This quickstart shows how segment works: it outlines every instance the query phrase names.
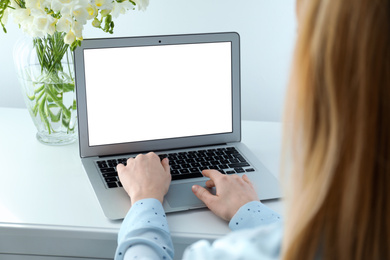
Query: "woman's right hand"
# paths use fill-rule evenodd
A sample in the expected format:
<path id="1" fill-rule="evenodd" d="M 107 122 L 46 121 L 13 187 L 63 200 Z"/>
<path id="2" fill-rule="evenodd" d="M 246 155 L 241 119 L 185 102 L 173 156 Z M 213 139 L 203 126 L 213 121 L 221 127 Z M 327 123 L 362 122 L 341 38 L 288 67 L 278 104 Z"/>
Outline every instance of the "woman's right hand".
<path id="1" fill-rule="evenodd" d="M 152 152 L 145 155 L 141 154 L 134 158 L 128 159 L 126 167 L 122 164 L 118 164 L 117 169 L 120 180 L 123 185 L 123 187 L 130 197 L 132 205 L 139 200 L 149 198 L 153 198 L 158 199 L 162 204 L 165 195 L 168 191 L 171 182 L 171 178 L 169 162 L 167 158 L 160 161 L 159 156 Z"/>
<path id="2" fill-rule="evenodd" d="M 192 190 L 197 197 L 206 204 L 207 207 L 215 214 L 225 220 L 230 221 L 231 219 L 240 208 L 242 206 L 251 201 L 260 201 L 252 184 L 246 175 L 240 176 L 235 174 L 233 175 L 225 175 L 216 170 L 205 170 L 201 173 L 206 177 L 211 178 L 206 183 L 206 187 L 209 188 L 216 187 L 216 195 L 211 194 L 208 190 L 198 185 L 193 185 Z"/>

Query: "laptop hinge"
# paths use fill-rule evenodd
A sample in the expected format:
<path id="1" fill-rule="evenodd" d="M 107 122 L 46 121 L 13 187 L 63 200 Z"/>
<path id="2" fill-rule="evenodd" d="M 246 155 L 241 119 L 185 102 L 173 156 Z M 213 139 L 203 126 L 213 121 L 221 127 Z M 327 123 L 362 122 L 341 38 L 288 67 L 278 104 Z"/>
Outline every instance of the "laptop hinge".
<path id="1" fill-rule="evenodd" d="M 220 143 L 218 144 L 214 144 L 198 146 L 194 146 L 184 147 L 169 149 L 153 150 L 153 152 L 157 153 L 173 151 L 178 150 L 198 149 L 200 149 L 200 150 L 204 148 L 216 146 L 220 146 L 227 145 L 227 143 Z M 102 158 L 115 157 L 125 156 L 129 154 L 134 154 L 147 153 L 150 151 L 142 151 L 138 152 L 131 152 L 124 154 L 112 154 L 108 155 L 98 156 L 98 158 Z"/>

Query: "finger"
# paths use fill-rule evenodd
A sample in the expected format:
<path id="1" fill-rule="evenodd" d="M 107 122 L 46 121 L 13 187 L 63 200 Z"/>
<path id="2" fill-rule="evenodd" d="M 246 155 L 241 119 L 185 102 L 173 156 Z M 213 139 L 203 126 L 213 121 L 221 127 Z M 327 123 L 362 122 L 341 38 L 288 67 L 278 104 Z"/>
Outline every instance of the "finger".
<path id="1" fill-rule="evenodd" d="M 156 153 L 152 152 L 150 152 L 146 154 L 146 156 L 154 160 L 159 160 L 160 162 L 160 158 Z"/>
<path id="2" fill-rule="evenodd" d="M 131 157 L 127 159 L 127 165 L 136 159 L 133 157 Z"/>
<path id="3" fill-rule="evenodd" d="M 246 174 L 245 173 L 242 177 L 243 180 L 249 184 L 252 185 L 252 183 Z"/>
<path id="4" fill-rule="evenodd" d="M 125 176 L 124 172 L 125 173 L 126 166 L 125 166 L 122 164 L 118 164 L 116 167 L 117 169 L 119 180 L 122 181 L 122 178 Z"/>
<path id="5" fill-rule="evenodd" d="M 216 170 L 203 170 L 202 172 L 203 176 L 207 177 L 214 181 L 214 182 L 223 175 L 218 171 Z"/>
<path id="6" fill-rule="evenodd" d="M 142 158 L 146 155 L 142 154 L 139 154 L 134 158 L 137 159 Z M 129 160 L 131 159 L 130 157 Z"/>
<path id="7" fill-rule="evenodd" d="M 215 187 L 215 185 L 214 180 L 213 182 L 210 178 L 210 180 L 206 181 L 206 187 L 211 188 Z"/>
<path id="8" fill-rule="evenodd" d="M 125 166 L 121 163 L 117 165 L 116 168 L 118 172 L 122 172 L 120 171 L 124 170 Z"/>
<path id="9" fill-rule="evenodd" d="M 170 172 L 169 160 L 168 158 L 164 158 L 161 162 L 163 167 L 165 171 L 166 172 Z"/>
<path id="10" fill-rule="evenodd" d="M 196 197 L 202 201 L 208 206 L 215 200 L 215 196 L 210 193 L 209 191 L 202 187 L 198 185 L 193 185 L 192 188 L 193 193 L 197 196 Z"/>

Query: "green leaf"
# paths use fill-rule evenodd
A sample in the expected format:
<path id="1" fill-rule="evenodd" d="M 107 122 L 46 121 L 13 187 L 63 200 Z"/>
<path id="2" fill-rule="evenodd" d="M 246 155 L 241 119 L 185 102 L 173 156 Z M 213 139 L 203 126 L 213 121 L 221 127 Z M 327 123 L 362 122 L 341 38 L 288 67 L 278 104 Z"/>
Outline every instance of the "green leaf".
<path id="1" fill-rule="evenodd" d="M 63 126 L 66 126 L 64 127 L 69 128 L 70 118 L 64 117 L 62 117 L 62 122 Z"/>
<path id="2" fill-rule="evenodd" d="M 45 86 L 43 84 L 42 86 L 34 90 L 35 95 L 36 94 L 42 91 L 42 89 L 43 91 Z"/>
<path id="3" fill-rule="evenodd" d="M 35 100 L 35 96 L 43 90 L 44 90 L 44 85 L 42 85 L 42 86 L 34 90 L 34 95 L 30 96 L 27 94 L 26 94 L 29 100 L 31 101 Z M 41 93 L 37 99 L 38 99 L 45 93 Z"/>
<path id="4" fill-rule="evenodd" d="M 33 41 L 41 68 L 42 73 L 45 72 L 49 75 L 57 76 L 59 71 L 63 71 L 63 69 L 61 61 L 70 46 L 66 44 L 63 41 L 65 33 L 55 32 L 54 35 L 48 35 L 42 38 L 35 38 Z"/>
<path id="5" fill-rule="evenodd" d="M 44 114 L 47 119 L 49 117 L 49 113 L 48 108 L 47 100 L 45 100 L 44 105 Z"/>
<path id="6" fill-rule="evenodd" d="M 26 93 L 27 98 L 31 101 L 33 101 L 35 99 L 35 95 L 30 96 L 27 94 Z"/>
<path id="7" fill-rule="evenodd" d="M 50 123 L 47 116 L 45 115 L 45 111 L 46 95 L 45 95 L 41 101 L 39 103 L 39 114 L 42 122 L 44 122 L 45 126 L 49 133 L 50 135 L 51 133 L 51 128 Z"/>
<path id="8" fill-rule="evenodd" d="M 50 88 L 54 95 L 59 96 L 57 95 L 63 92 L 63 84 L 48 84 Z"/>
<path id="9" fill-rule="evenodd" d="M 70 83 L 66 83 L 68 84 L 63 84 L 63 90 L 64 94 L 66 92 L 73 92 L 75 89 L 75 85 Z"/>
<path id="10" fill-rule="evenodd" d="M 49 104 L 48 107 L 48 109 L 51 121 L 54 122 L 59 122 L 61 117 L 62 109 L 57 106 L 59 105 L 53 104 Z M 52 108 L 53 110 L 54 108 L 59 109 L 58 113 L 56 114 L 52 112 Z"/>
<path id="11" fill-rule="evenodd" d="M 36 53 L 37 54 L 42 76 L 41 82 L 48 82 L 35 90 L 35 95 L 28 97 L 31 101 L 35 99 L 36 104 L 32 110 L 36 117 L 38 112 L 42 121 L 49 132 L 49 134 L 55 130 L 51 127 L 51 123 L 56 123 L 61 121 L 62 124 L 69 129 L 69 126 L 73 109 L 77 109 L 75 100 L 72 105 L 67 109 L 63 103 L 63 93 L 75 91 L 74 76 L 70 64 L 73 64 L 73 57 L 69 51 L 72 50 L 81 45 L 81 41 L 77 40 L 71 45 L 65 44 L 64 39 L 65 33 L 59 32 L 55 32 L 54 34 L 39 38 L 34 38 L 33 42 Z M 47 12 L 54 17 L 58 16 L 60 14 L 48 9 Z M 63 59 L 65 63 L 61 63 Z M 1 3 L 5 0 L 0 0 Z M 23 2 L 23 0 L 17 0 Z"/>
<path id="12" fill-rule="evenodd" d="M 3 24 L 2 20 L 4 16 L 4 12 L 5 12 L 7 8 L 11 8 L 10 5 L 10 0 L 1 0 L 0 3 L 0 23 L 2 27 L 4 33 L 7 33 L 7 31 L 4 24 Z"/>
<path id="13" fill-rule="evenodd" d="M 40 104 L 40 102 L 39 102 L 42 97 L 42 96 L 46 93 L 42 91 L 36 99 L 36 103 L 33 109 L 34 115 L 35 116 L 37 116 L 38 108 L 38 107 Z"/>
<path id="14" fill-rule="evenodd" d="M 38 103 L 36 103 L 36 104 L 32 110 L 32 112 L 35 118 L 37 116 L 38 110 Z"/>

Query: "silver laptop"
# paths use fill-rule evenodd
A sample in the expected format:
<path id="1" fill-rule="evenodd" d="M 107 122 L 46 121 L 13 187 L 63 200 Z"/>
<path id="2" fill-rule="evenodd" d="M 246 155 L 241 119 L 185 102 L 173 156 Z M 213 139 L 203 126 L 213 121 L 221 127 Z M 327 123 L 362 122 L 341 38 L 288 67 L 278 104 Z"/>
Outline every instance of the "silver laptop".
<path id="1" fill-rule="evenodd" d="M 240 54 L 239 35 L 233 32 L 218 33 L 118 38 L 94 39 L 86 39 L 74 52 L 77 98 L 80 154 L 83 165 L 106 217 L 110 219 L 123 219 L 131 206 L 129 198 L 118 179 L 115 166 L 140 153 L 155 152 L 162 158 L 168 156 L 171 166 L 172 182 L 163 204 L 166 213 L 205 207 L 205 205 L 192 194 L 191 187 L 195 183 L 204 186 L 207 179 L 200 174 L 203 169 L 217 169 L 225 174 L 247 174 L 254 184 L 261 200 L 280 198 L 280 193 L 278 181 L 241 142 L 240 91 Z"/>

